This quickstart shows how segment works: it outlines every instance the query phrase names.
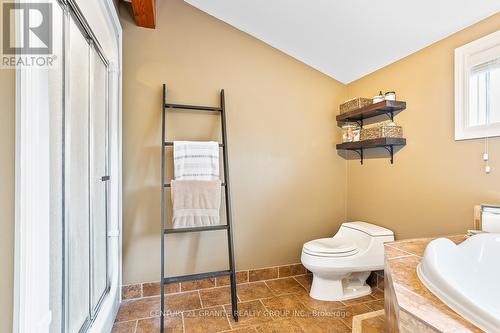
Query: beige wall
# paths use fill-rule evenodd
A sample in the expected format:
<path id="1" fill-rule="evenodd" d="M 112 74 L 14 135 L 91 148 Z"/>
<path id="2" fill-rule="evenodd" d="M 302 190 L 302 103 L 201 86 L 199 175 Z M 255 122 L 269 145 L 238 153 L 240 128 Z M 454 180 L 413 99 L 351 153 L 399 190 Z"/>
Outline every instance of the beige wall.
<path id="1" fill-rule="evenodd" d="M 0 332 L 12 332 L 13 285 L 14 259 L 14 184 L 15 144 L 15 70 L 0 69 L 0 99 L 1 103 L 0 114 L 0 315 Z"/>
<path id="2" fill-rule="evenodd" d="M 178 0 L 158 1 L 158 25 L 156 31 L 136 27 L 126 9 L 121 8 L 124 37 L 123 99 L 124 149 L 124 220 L 123 269 L 124 283 L 159 280 L 160 199 L 161 85 L 165 81 L 169 88 L 168 99 L 175 102 L 217 105 L 219 88 L 225 88 L 228 120 L 229 159 L 232 179 L 234 227 L 237 269 L 244 269 L 299 262 L 301 247 L 306 240 L 332 234 L 345 216 L 345 161 L 336 154 L 334 144 L 339 134 L 334 118 L 334 111 L 343 97 L 343 85 L 240 31 Z M 167 237 L 169 248 L 167 262 L 173 274 L 224 268 L 226 264 L 224 232 L 215 232 L 198 236 Z M 204 139 L 213 137 L 218 130 L 218 116 L 178 113 L 168 119 L 170 133 L 178 139 Z"/>
<path id="3" fill-rule="evenodd" d="M 232 182 L 237 268 L 243 269 L 298 262 L 303 241 L 332 234 L 344 219 L 369 221 L 394 229 L 398 238 L 404 238 L 463 232 L 472 226 L 472 206 L 481 202 L 500 203 L 500 154 L 500 139 L 490 139 L 492 173 L 486 176 L 482 159 L 483 140 L 454 141 L 454 108 L 453 54 L 456 47 L 500 29 L 500 13 L 406 58 L 346 86 L 342 85 L 265 44 L 178 0 L 158 2 L 158 26 L 156 30 L 136 28 L 125 6 L 120 7 L 124 33 L 124 283 L 159 280 L 160 132 L 161 83 L 167 82 L 169 101 L 217 105 L 217 91 L 225 87 L 227 95 L 229 143 Z M 399 98 L 408 102 L 408 109 L 396 117 L 397 122 L 403 125 L 408 144 L 395 155 L 395 165 L 390 165 L 387 158 L 366 160 L 362 167 L 358 161 L 345 162 L 333 148 L 340 135 L 333 117 L 339 103 L 349 96 L 374 96 L 380 90 L 396 90 Z M 174 269 L 168 273 L 185 273 L 226 267 L 225 238 L 216 233 L 194 236 L 168 237 L 167 264 Z M 191 113 L 176 114 L 168 118 L 170 139 L 197 139 L 216 138 L 218 118 L 209 115 L 197 116 Z M 376 151 L 374 157 L 385 155 Z"/>
<path id="4" fill-rule="evenodd" d="M 480 203 L 500 203 L 500 138 L 490 139 L 490 150 L 492 173 L 486 176 L 482 159 L 484 140 L 454 141 L 454 49 L 464 44 L 500 29 L 500 13 L 408 57 L 348 85 L 347 96 L 373 96 L 380 90 L 396 90 L 399 99 L 407 101 L 407 109 L 395 118 L 403 127 L 408 144 L 395 157 L 395 165 L 390 165 L 387 159 L 366 160 L 364 167 L 355 161 L 348 161 L 348 218 L 370 221 L 393 229 L 399 238 L 403 238 L 455 233 L 462 233 L 472 226 L 473 205 Z"/>

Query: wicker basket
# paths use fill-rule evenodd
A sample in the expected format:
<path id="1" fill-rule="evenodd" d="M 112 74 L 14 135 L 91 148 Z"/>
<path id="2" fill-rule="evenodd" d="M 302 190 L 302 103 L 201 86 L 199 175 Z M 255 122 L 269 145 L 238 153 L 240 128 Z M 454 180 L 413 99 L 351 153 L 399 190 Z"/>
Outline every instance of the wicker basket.
<path id="1" fill-rule="evenodd" d="M 354 98 L 345 102 L 339 106 L 341 114 L 355 110 L 371 104 L 372 104 L 372 99 L 368 98 L 364 98 L 358 97 L 359 98 Z"/>
<path id="2" fill-rule="evenodd" d="M 361 130 L 360 139 L 361 141 L 380 138 L 399 138 L 403 137 L 403 132 L 401 126 L 393 126 L 382 125 L 369 128 L 364 128 Z"/>

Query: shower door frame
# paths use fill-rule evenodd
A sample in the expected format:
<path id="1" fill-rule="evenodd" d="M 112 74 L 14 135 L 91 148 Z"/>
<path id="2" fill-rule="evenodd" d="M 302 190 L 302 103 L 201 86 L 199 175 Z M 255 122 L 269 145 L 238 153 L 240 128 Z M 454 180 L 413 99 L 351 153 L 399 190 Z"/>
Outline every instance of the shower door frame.
<path id="1" fill-rule="evenodd" d="M 68 1 L 66 7 L 68 19 L 73 21 L 86 41 L 88 48 L 87 60 L 88 64 L 87 72 L 88 86 L 88 104 L 86 117 L 88 122 L 87 134 L 88 138 L 88 166 L 87 171 L 89 191 L 88 201 L 89 209 L 89 218 L 88 222 L 89 228 L 89 265 L 88 269 L 89 277 L 89 302 L 88 315 L 79 332 L 87 332 L 99 312 L 104 299 L 110 290 L 109 243 L 108 235 L 109 229 L 109 173 L 109 125 L 109 62 L 97 39 L 77 5 L 72 1 Z M 92 173 L 92 165 L 95 158 L 93 141 L 94 135 L 93 119 L 94 115 L 93 111 L 94 89 L 95 83 L 92 76 L 93 71 L 92 50 L 98 56 L 106 69 L 105 96 L 105 153 L 105 174 L 98 177 L 108 178 L 101 181 L 105 182 L 106 232 L 106 287 L 94 306 L 93 290 L 94 284 L 94 249 L 93 238 L 94 234 L 93 207 L 94 199 L 92 190 L 92 184 L 95 180 Z M 64 332 L 69 331 L 69 325 L 70 303 L 68 299 L 71 293 L 69 265 L 76 264 L 70 262 L 70 249 L 68 243 L 69 237 L 68 212 L 71 212 L 71 203 L 65 198 L 63 223 L 64 227 L 63 249 L 64 253 L 63 268 L 63 276 L 65 289 L 63 293 L 63 316 Z M 71 43 L 68 42 L 69 24 L 65 22 L 64 31 L 65 46 L 64 51 L 65 64 L 64 77 L 64 86 L 70 79 L 68 75 L 70 70 L 71 56 Z M 73 112 L 69 106 L 70 94 L 65 86 L 65 100 L 64 113 Z M 65 142 L 67 136 L 71 136 L 71 127 L 65 124 L 64 137 Z M 64 161 L 71 160 L 70 151 L 66 147 Z M 71 171 L 64 169 L 64 179 L 70 178 L 65 174 Z M 65 180 L 65 186 L 71 185 Z M 68 187 L 64 192 L 69 193 Z"/>

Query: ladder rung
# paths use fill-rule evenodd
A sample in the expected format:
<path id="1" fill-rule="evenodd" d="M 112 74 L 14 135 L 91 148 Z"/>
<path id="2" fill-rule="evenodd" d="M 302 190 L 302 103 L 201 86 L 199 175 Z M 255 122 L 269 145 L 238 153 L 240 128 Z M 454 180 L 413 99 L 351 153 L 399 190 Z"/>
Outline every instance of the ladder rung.
<path id="1" fill-rule="evenodd" d="M 165 185 L 164 183 L 164 187 L 168 187 L 167 188 L 171 187 L 171 184 L 170 183 L 166 183 Z M 221 183 L 221 186 L 224 186 L 222 187 L 226 186 L 226 183 Z"/>
<path id="2" fill-rule="evenodd" d="M 198 227 L 183 228 L 171 229 L 165 229 L 164 232 L 166 234 L 182 233 L 191 232 L 212 231 L 215 230 L 221 230 L 228 229 L 228 225 L 226 224 L 222 224 L 224 225 L 217 225 Z"/>
<path id="3" fill-rule="evenodd" d="M 181 282 L 188 281 L 202 279 L 203 279 L 222 276 L 226 276 L 231 274 L 231 270 L 225 270 L 221 271 L 216 271 L 212 272 L 200 273 L 188 275 L 170 277 L 164 278 L 164 284 L 171 283 Z"/>
<path id="4" fill-rule="evenodd" d="M 172 141 L 168 141 L 163 144 L 166 146 L 173 146 L 173 142 Z M 223 143 L 219 143 L 219 147 L 224 147 L 224 144 Z"/>
<path id="5" fill-rule="evenodd" d="M 166 103 L 165 106 L 165 107 L 170 108 L 181 109 L 192 110 L 209 111 L 218 112 L 222 111 L 222 107 L 218 107 L 202 106 L 190 105 L 174 104 L 170 103 Z"/>

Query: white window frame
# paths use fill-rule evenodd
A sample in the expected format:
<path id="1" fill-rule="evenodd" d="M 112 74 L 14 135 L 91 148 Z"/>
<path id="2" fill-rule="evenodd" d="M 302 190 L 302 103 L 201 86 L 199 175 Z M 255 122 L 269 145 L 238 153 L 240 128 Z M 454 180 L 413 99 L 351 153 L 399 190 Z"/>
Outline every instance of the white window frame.
<path id="1" fill-rule="evenodd" d="M 485 57 L 484 61 L 491 59 L 491 52 L 487 52 L 495 48 L 500 49 L 500 30 L 455 49 L 455 140 L 461 140 L 483 138 L 500 136 L 500 123 L 476 126 L 468 126 L 469 104 L 469 89 L 470 69 L 474 64 L 470 62 L 475 57 L 477 62 L 477 57 Z M 494 50 L 495 57 L 500 57 L 500 51 Z"/>
<path id="2" fill-rule="evenodd" d="M 49 208 L 50 182 L 49 157 L 50 157 L 49 124 L 48 77 L 47 69 L 26 68 L 17 70 L 16 85 L 16 171 L 15 218 L 16 222 L 15 243 L 14 323 L 13 332 L 48 332 L 51 321 L 51 312 L 49 306 L 49 287 L 50 283 L 49 268 L 49 236 L 50 214 Z"/>

